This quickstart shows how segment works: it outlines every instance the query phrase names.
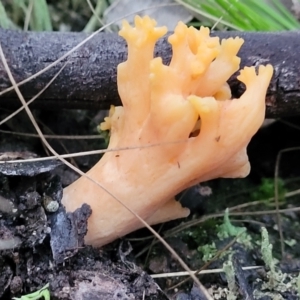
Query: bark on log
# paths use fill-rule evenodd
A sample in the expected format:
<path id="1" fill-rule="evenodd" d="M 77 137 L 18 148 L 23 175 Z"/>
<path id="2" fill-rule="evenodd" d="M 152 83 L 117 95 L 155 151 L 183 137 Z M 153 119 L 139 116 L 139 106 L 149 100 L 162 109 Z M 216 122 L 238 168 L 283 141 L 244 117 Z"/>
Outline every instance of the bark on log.
<path id="1" fill-rule="evenodd" d="M 98 109 L 108 108 L 110 104 L 120 104 L 116 83 L 116 68 L 118 64 L 126 59 L 127 53 L 126 44 L 117 34 L 99 33 L 92 39 L 48 71 L 21 87 L 24 96 L 28 100 L 41 90 L 59 70 L 68 59 L 68 64 L 59 76 L 47 90 L 32 104 L 36 107 L 51 109 L 69 108 Z M 222 38 L 240 36 L 244 38 L 245 42 L 239 54 L 242 59 L 241 67 L 255 65 L 271 63 L 276 70 L 266 96 L 267 117 L 280 117 L 300 114 L 300 32 L 294 31 L 292 32 L 264 33 L 238 32 L 215 32 L 214 34 Z M 41 70 L 62 56 L 88 36 L 82 33 L 69 33 L 45 32 L 41 33 L 0 30 L 0 41 L 12 72 L 15 79 L 19 82 Z M 1 95 L 1 91 L 11 86 L 1 61 L 0 63 L 0 107 L 4 108 L 19 106 L 19 100 L 13 91 Z M 165 38 L 156 45 L 155 56 L 162 56 L 165 63 L 169 62 L 171 55 L 171 49 Z M 243 85 L 236 80 L 236 73 L 229 81 L 234 96 L 238 97 L 243 91 Z"/>

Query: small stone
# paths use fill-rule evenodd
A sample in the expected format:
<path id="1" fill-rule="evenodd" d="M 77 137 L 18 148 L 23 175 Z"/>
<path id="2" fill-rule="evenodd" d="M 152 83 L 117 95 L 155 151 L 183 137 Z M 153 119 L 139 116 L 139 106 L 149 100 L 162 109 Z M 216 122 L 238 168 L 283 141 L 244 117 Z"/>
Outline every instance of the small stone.
<path id="1" fill-rule="evenodd" d="M 14 276 L 10 284 L 10 289 L 12 294 L 16 294 L 22 290 L 23 284 L 22 280 L 20 276 Z"/>
<path id="2" fill-rule="evenodd" d="M 54 200 L 50 197 L 46 195 L 44 195 L 43 198 L 43 205 L 45 209 L 47 212 L 51 212 L 52 213 L 57 211 L 59 207 L 59 203 L 58 202 Z"/>

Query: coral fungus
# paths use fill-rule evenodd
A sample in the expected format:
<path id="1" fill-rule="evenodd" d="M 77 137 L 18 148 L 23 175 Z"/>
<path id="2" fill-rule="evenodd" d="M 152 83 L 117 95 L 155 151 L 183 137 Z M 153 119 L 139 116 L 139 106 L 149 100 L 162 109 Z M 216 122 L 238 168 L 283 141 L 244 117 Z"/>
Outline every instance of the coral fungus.
<path id="1" fill-rule="evenodd" d="M 147 16 L 143 18 L 136 16 L 134 28 L 125 21 L 119 34 L 125 39 L 128 45 L 128 59 L 118 66 L 118 90 L 124 106 L 114 108 L 111 114 L 101 126 L 112 131 L 108 149 L 130 147 L 136 148 L 124 151 L 107 152 L 101 159 L 87 174 L 98 182 L 150 224 L 187 216 L 190 212 L 173 199 L 175 194 L 197 183 L 220 177 L 245 177 L 249 172 L 250 167 L 246 151 L 246 146 L 263 122 L 265 113 L 265 96 L 273 71 L 272 65 L 260 66 L 257 71 L 252 67 L 245 67 L 237 78 L 245 84 L 246 90 L 239 99 L 231 99 L 231 92 L 226 80 L 239 69 L 240 59 L 237 54 L 244 41 L 239 37 L 220 41 L 218 37 L 210 37 L 209 29 L 202 27 L 198 30 L 180 22 L 169 39 L 173 50 L 173 55 L 169 66 L 163 65 L 161 57 L 153 58 L 154 47 L 157 40 L 167 32 L 166 27 L 155 27 L 156 22 Z M 64 190 L 63 203 L 70 212 L 87 202 L 92 208 L 92 215 L 89 220 L 86 242 L 95 246 L 100 246 L 141 227 L 140 221 L 112 197 L 86 177 L 82 177 Z"/>

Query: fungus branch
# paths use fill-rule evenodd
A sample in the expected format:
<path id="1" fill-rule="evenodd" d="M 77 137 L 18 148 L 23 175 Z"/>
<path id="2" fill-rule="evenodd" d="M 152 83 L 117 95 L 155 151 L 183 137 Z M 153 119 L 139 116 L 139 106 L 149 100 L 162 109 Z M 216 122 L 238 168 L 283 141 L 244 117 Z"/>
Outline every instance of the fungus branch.
<path id="1" fill-rule="evenodd" d="M 238 70 L 240 61 L 237 54 L 243 42 L 240 38 L 231 38 L 220 42 L 218 38 L 209 36 L 209 30 L 202 27 L 199 31 L 180 22 L 169 39 L 173 49 L 173 56 L 169 66 L 163 65 L 161 58 L 153 58 L 154 47 L 157 40 L 167 32 L 166 27 L 155 27 L 155 21 L 147 17 L 136 17 L 134 28 L 124 21 L 120 34 L 128 43 L 128 60 L 118 65 L 118 90 L 124 106 L 112 108 L 110 116 L 101 125 L 102 129 L 111 129 L 110 149 L 137 146 L 136 149 L 117 152 L 107 152 L 87 174 L 99 182 L 150 224 L 187 216 L 190 212 L 174 200 L 173 196 L 184 189 L 196 183 L 219 177 L 244 177 L 249 173 L 250 167 L 246 151 L 247 144 L 263 122 L 265 113 L 265 96 L 273 71 L 272 65 L 260 66 L 257 73 L 254 67 L 244 68 L 238 77 L 246 86 L 246 92 L 238 99 L 231 99 L 231 92 L 226 82 L 232 74 Z M 95 246 L 100 246 L 141 227 L 141 223 L 134 216 L 87 178 L 82 177 L 64 190 L 63 203 L 69 211 L 73 211 L 86 202 L 92 207 L 93 213 L 89 220 L 86 242 Z M 148 145 L 162 143 L 159 147 L 144 147 Z"/>

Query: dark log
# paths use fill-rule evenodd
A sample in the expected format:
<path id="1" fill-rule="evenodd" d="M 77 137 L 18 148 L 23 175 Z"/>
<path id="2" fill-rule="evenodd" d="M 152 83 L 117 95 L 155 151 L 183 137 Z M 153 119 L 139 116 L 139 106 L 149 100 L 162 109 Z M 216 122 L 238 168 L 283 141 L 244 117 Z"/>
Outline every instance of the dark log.
<path id="1" fill-rule="evenodd" d="M 59 76 L 47 90 L 31 105 L 49 109 L 69 108 L 96 109 L 106 109 L 111 104 L 120 105 L 120 100 L 117 92 L 116 79 L 116 66 L 127 58 L 126 43 L 116 34 L 100 33 L 66 58 L 37 78 L 22 86 L 21 90 L 27 101 L 41 90 L 68 60 L 68 64 Z M 244 38 L 245 42 L 239 54 L 242 59 L 241 67 L 255 65 L 271 63 L 276 69 L 266 97 L 267 117 L 281 117 L 300 114 L 300 33 L 296 31 L 291 32 L 266 33 L 236 32 L 215 32 L 214 34 L 222 38 L 240 36 Z M 82 33 L 69 33 L 45 32 L 41 33 L 0 30 L 0 40 L 6 57 L 15 79 L 19 82 L 41 70 L 59 58 L 88 36 Z M 0 64 L 0 108 L 18 107 L 19 101 L 13 91 L 1 95 L 1 91 L 11 86 L 1 61 Z M 162 56 L 165 63 L 169 62 L 171 55 L 171 48 L 164 37 L 157 45 L 154 56 Z M 229 81 L 234 96 L 239 97 L 243 91 L 243 85 L 236 80 L 236 73 Z"/>

